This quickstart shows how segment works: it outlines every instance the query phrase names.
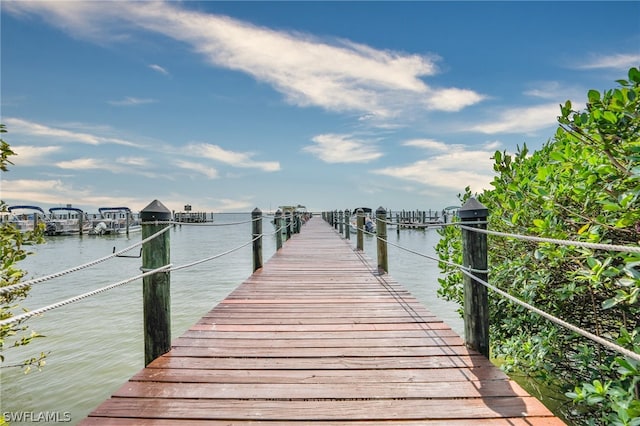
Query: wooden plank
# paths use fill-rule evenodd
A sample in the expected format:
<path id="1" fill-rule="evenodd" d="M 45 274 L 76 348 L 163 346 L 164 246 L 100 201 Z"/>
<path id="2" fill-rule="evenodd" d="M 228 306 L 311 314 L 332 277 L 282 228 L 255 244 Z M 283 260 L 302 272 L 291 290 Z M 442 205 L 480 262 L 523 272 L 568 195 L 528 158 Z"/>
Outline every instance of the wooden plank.
<path id="1" fill-rule="evenodd" d="M 155 360 L 130 379 L 81 423 L 87 425 L 196 425 L 204 423 L 212 425 L 309 424 L 329 426 L 356 423 L 360 426 L 388 423 L 399 425 L 464 425 L 479 421 L 484 425 L 558 425 L 563 423 L 479 353 L 469 350 L 449 326 L 437 318 L 388 275 L 379 275 L 366 256 L 356 251 L 330 227 L 317 219 L 311 221 L 263 266 L 173 343 L 171 351 Z"/>
<path id="2" fill-rule="evenodd" d="M 113 397 L 96 409 L 91 416 L 174 419 L 179 418 L 207 420 L 257 420 L 288 421 L 347 420 L 356 419 L 374 421 L 401 420 L 469 419 L 473 420 L 506 417 L 540 417 L 549 416 L 549 412 L 537 399 L 530 397 L 506 397 L 455 399 L 397 399 L 351 400 L 330 399 L 316 400 L 256 400 L 234 399 L 205 400 L 199 399 L 135 398 L 121 398 Z"/>

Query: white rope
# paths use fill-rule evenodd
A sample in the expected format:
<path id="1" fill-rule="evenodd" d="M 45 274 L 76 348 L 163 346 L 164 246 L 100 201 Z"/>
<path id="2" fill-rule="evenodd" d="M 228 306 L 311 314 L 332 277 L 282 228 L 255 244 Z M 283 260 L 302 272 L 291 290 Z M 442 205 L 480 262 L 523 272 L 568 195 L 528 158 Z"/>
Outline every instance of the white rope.
<path id="1" fill-rule="evenodd" d="M 562 245 L 597 249 L 622 252 L 627 252 L 640 253 L 640 246 L 632 246 L 614 245 L 576 241 L 555 239 L 507 233 L 487 230 L 478 228 L 474 228 L 463 225 L 460 225 L 461 228 L 466 230 L 499 236 L 509 237 L 523 240 L 539 242 L 545 242 Z"/>
<path id="2" fill-rule="evenodd" d="M 31 317 L 42 314 L 46 312 L 87 298 L 112 289 L 118 287 L 159 272 L 168 272 L 172 264 L 168 264 L 159 268 L 148 271 L 128 279 L 88 292 L 62 301 L 12 317 L 0 321 L 0 327 L 25 320 Z"/>
<path id="3" fill-rule="evenodd" d="M 97 265 L 110 259 L 116 257 L 153 239 L 170 229 L 170 227 L 166 227 L 161 230 L 141 241 L 126 248 L 90 262 L 55 273 L 45 276 L 29 280 L 8 286 L 0 287 L 0 295 L 10 292 L 16 289 L 24 288 L 29 286 L 50 280 Z"/>
<path id="4" fill-rule="evenodd" d="M 525 308 L 540 315 L 550 321 L 565 328 L 604 346 L 625 356 L 640 362 L 640 354 L 627 349 L 601 337 L 582 329 L 543 311 L 527 303 L 522 301 L 498 288 L 462 269 L 462 273 L 468 276 L 474 280 L 504 297 Z"/>
<path id="5" fill-rule="evenodd" d="M 173 267 L 168 271 L 171 272 L 176 271 L 190 267 L 216 259 L 224 256 L 234 252 L 242 248 L 247 246 L 255 241 L 261 237 L 262 237 L 262 233 L 248 242 L 244 244 L 231 249 L 225 252 L 205 258 L 186 264 L 179 266 Z"/>

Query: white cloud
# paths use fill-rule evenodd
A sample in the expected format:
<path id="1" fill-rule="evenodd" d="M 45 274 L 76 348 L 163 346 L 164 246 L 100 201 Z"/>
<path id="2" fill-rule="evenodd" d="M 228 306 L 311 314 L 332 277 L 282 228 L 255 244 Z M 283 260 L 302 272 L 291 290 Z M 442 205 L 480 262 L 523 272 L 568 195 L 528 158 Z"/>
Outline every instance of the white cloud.
<path id="1" fill-rule="evenodd" d="M 92 145 L 109 144 L 114 144 L 135 147 L 139 147 L 138 144 L 118 138 L 109 137 L 55 127 L 45 125 L 26 120 L 10 117 L 3 119 L 8 129 L 14 134 L 18 134 L 41 137 L 50 140 L 67 143 L 73 142 Z"/>
<path id="2" fill-rule="evenodd" d="M 403 146 L 408 146 L 421 148 L 440 151 L 446 151 L 450 149 L 450 146 L 443 142 L 438 141 L 433 139 L 412 139 L 414 140 L 409 140 L 402 143 Z"/>
<path id="3" fill-rule="evenodd" d="M 465 89 L 450 88 L 446 89 L 440 89 L 432 91 L 426 98 L 425 103 L 428 109 L 453 112 L 459 111 L 465 108 L 465 107 L 473 105 L 485 99 L 485 96 L 479 94 L 471 90 Z"/>
<path id="4" fill-rule="evenodd" d="M 606 55 L 594 55 L 586 61 L 576 65 L 576 68 L 581 69 L 617 69 L 625 71 L 632 67 L 637 67 L 640 63 L 640 54 L 633 52 L 635 53 L 622 53 Z"/>
<path id="5" fill-rule="evenodd" d="M 558 104 L 547 104 L 530 107 L 511 108 L 507 110 L 497 113 L 495 119 L 488 122 L 473 125 L 466 129 L 467 130 L 488 134 L 509 133 L 527 133 L 553 126 L 557 124 L 557 118 L 560 113 Z"/>
<path id="6" fill-rule="evenodd" d="M 491 158 L 495 151 L 471 150 L 466 150 L 456 145 L 452 150 L 434 155 L 407 165 L 394 167 L 388 167 L 371 171 L 375 174 L 388 176 L 407 181 L 419 183 L 425 187 L 434 187 L 461 192 L 466 186 L 470 186 L 473 192 L 480 192 L 484 189 L 490 189 L 490 183 L 493 178 L 492 171 L 493 162 Z M 439 146 L 435 151 L 442 152 Z"/>
<path id="7" fill-rule="evenodd" d="M 199 163 L 191 162 L 181 160 L 175 162 L 176 166 L 187 170 L 196 172 L 200 173 L 204 175 L 210 179 L 214 179 L 218 178 L 218 173 L 216 169 L 204 165 Z"/>
<path id="8" fill-rule="evenodd" d="M 316 156 L 326 163 L 367 163 L 382 157 L 382 153 L 378 151 L 374 141 L 370 141 L 362 139 L 357 139 L 350 135 L 340 134 L 324 134 L 315 136 L 312 140 L 315 144 L 303 148 L 303 150 Z"/>
<path id="9" fill-rule="evenodd" d="M 147 104 L 156 103 L 157 101 L 153 99 L 146 98 L 126 97 L 121 100 L 115 101 L 108 101 L 109 105 L 120 106 L 134 106 Z"/>
<path id="10" fill-rule="evenodd" d="M 120 157 L 116 159 L 116 162 L 123 165 L 133 167 L 147 167 L 149 166 L 149 162 L 147 158 L 141 157 Z"/>
<path id="11" fill-rule="evenodd" d="M 195 156 L 202 157 L 224 163 L 235 167 L 244 168 L 256 168 L 268 172 L 280 171 L 280 162 L 260 162 L 252 160 L 253 154 L 251 153 L 237 152 L 226 150 L 217 145 L 202 143 L 198 144 L 191 144 L 185 147 L 185 152 Z"/>
<path id="12" fill-rule="evenodd" d="M 10 180 L 2 179 L 2 195 L 4 199 L 17 203 L 34 203 L 41 206 L 48 205 L 61 205 L 72 204 L 81 208 L 86 211 L 92 208 L 96 211 L 100 207 L 112 205 L 125 205 L 131 207 L 133 211 L 138 210 L 144 206 L 137 197 L 122 197 L 106 196 L 92 187 L 78 188 L 68 182 L 60 180 L 38 180 L 24 179 Z"/>
<path id="13" fill-rule="evenodd" d="M 8 158 L 15 166 L 30 166 L 39 165 L 46 162 L 50 154 L 60 151 L 61 147 L 59 146 L 46 146 L 42 147 L 23 145 L 18 145 L 10 147 L 13 151 L 17 154 Z"/>
<path id="14" fill-rule="evenodd" d="M 351 111 L 380 118 L 399 117 L 405 112 L 420 106 L 428 110 L 455 111 L 480 102 L 484 97 L 471 90 L 456 88 L 431 89 L 422 79 L 436 74 L 438 58 L 433 55 L 409 53 L 377 49 L 347 40 L 321 40 L 311 35 L 294 32 L 279 31 L 257 26 L 231 18 L 185 9 L 187 3 L 169 2 L 118 2 L 118 8 L 107 2 L 15 2 L 7 10 L 12 13 L 30 13 L 39 14 L 50 23 L 72 33 L 76 37 L 87 38 L 99 43 L 127 38 L 126 30 L 146 29 L 188 44 L 212 65 L 246 73 L 278 90 L 288 102 L 301 106 L 318 106 L 331 111 Z M 162 67 L 153 67 L 159 73 Z"/>
<path id="15" fill-rule="evenodd" d="M 115 172 L 123 169 L 119 167 L 116 167 L 111 163 L 107 161 L 91 158 L 81 158 L 72 160 L 57 162 L 55 165 L 60 168 L 64 169 L 79 170 L 95 170 L 99 169 L 104 170 Z"/>
<path id="16" fill-rule="evenodd" d="M 170 73 L 163 67 L 159 65 L 155 64 L 150 64 L 149 67 L 150 68 L 155 71 L 164 75 L 169 75 Z"/>

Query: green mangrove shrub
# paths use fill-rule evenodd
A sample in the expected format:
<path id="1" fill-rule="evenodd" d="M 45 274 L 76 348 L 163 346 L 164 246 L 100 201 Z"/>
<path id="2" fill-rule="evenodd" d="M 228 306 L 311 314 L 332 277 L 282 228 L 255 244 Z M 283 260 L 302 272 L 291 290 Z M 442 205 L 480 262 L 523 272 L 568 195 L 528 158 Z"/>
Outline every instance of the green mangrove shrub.
<path id="1" fill-rule="evenodd" d="M 8 221 L 0 221 L 0 256 L 1 260 L 0 269 L 0 288 L 20 283 L 26 272 L 19 268 L 18 263 L 29 255 L 28 246 L 43 242 L 44 225 L 33 231 L 22 233 Z M 0 367 L 22 367 L 26 373 L 33 367 L 42 368 L 45 363 L 46 354 L 43 353 L 37 356 L 8 365 L 5 362 L 5 350 L 29 344 L 33 339 L 42 336 L 29 328 L 23 321 L 0 326 Z M 0 298 L 0 321 L 10 318 L 20 309 L 19 302 L 28 296 L 29 287 L 24 287 L 1 293 Z M 8 165 L 13 163 L 8 159 L 15 154 L 7 142 L 0 138 L 0 170 L 2 174 L 8 172 Z M 7 205 L 0 199 L 0 212 L 6 213 Z M 0 124 L 0 133 L 6 133 L 5 125 Z"/>
<path id="2" fill-rule="evenodd" d="M 570 101 L 560 106 L 559 124 L 554 136 L 537 151 L 531 153 L 525 144 L 513 154 L 498 151 L 493 155 L 495 175 L 491 189 L 475 195 L 489 210 L 489 229 L 509 233 L 637 248 L 640 238 L 640 70 L 631 68 L 627 80 L 617 80 L 618 87 L 601 92 L 589 90 L 586 110 L 575 111 Z M 491 283 L 524 301 L 586 330 L 609 339 L 640 354 L 640 253 L 593 249 L 527 241 L 489 235 L 488 240 Z M 640 425 L 640 367 L 638 363 L 564 329 L 496 295 L 490 295 L 490 329 L 492 357 L 508 372 L 524 373 L 547 386 L 565 393 L 570 401 L 565 413 L 575 424 Z M 461 274 L 457 269 L 442 262 L 439 296 L 463 304 Z M 441 239 L 436 248 L 440 259 L 461 264 L 460 230 L 449 226 L 441 231 Z M 458 197 L 464 202 L 472 195 L 468 189 Z"/>

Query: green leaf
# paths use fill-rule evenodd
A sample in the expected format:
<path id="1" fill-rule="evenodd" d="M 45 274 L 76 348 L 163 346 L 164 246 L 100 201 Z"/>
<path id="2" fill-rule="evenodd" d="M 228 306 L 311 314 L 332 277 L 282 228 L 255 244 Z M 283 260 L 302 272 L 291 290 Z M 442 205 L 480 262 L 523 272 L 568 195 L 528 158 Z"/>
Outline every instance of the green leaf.
<path id="1" fill-rule="evenodd" d="M 604 118 L 608 121 L 614 124 L 618 121 L 617 117 L 613 112 L 609 111 L 605 111 L 604 114 Z"/>
<path id="2" fill-rule="evenodd" d="M 590 103 L 594 103 L 599 101 L 600 99 L 600 94 L 597 90 L 593 90 L 593 89 L 588 91 L 588 99 Z"/>

